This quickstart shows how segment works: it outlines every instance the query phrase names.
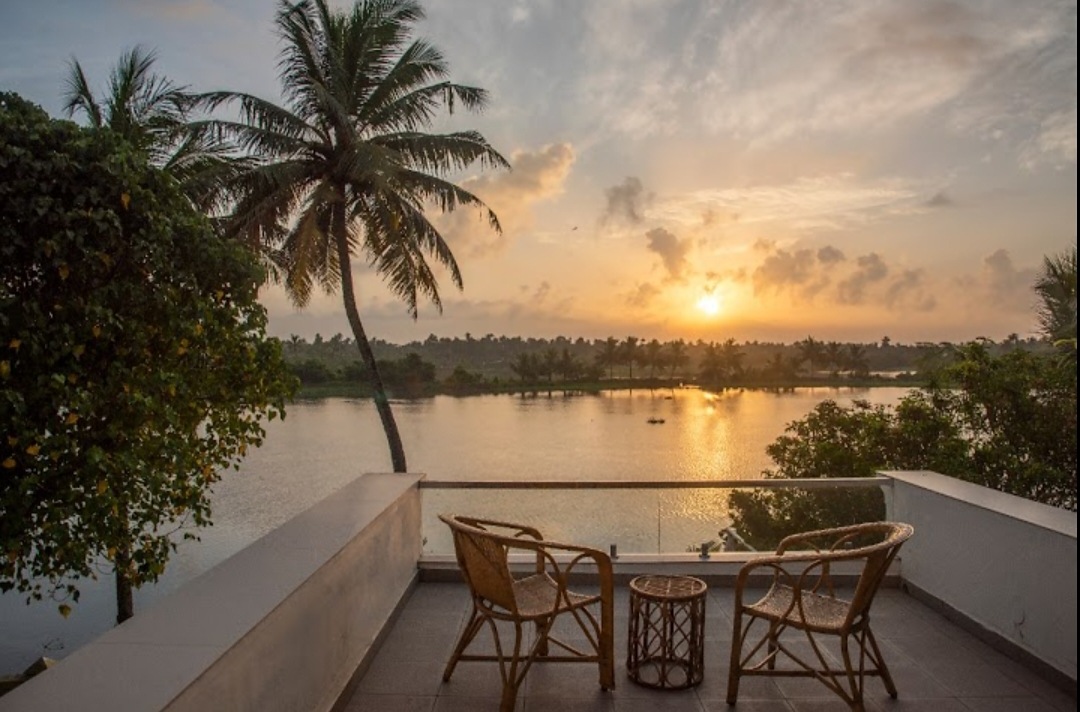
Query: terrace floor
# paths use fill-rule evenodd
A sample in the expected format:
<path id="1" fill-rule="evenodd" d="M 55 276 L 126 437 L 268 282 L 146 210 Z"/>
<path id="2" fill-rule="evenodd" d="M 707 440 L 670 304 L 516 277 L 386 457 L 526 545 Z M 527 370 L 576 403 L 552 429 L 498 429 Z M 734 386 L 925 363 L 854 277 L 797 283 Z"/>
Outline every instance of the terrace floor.
<path id="1" fill-rule="evenodd" d="M 879 679 L 868 680 L 867 710 L 877 712 L 1074 712 L 1076 699 L 1012 659 L 991 648 L 899 589 L 881 589 L 874 604 L 873 628 L 899 690 L 899 700 L 890 699 Z M 733 590 L 710 587 L 706 607 L 705 677 L 701 686 L 683 691 L 658 691 L 638 686 L 625 677 L 628 616 L 628 588 L 617 585 L 615 609 L 616 690 L 604 693 L 598 686 L 595 664 L 538 664 L 530 668 L 516 707 L 521 712 L 763 712 L 846 712 L 849 708 L 817 681 L 798 678 L 743 678 L 738 704 L 730 709 L 725 701 L 732 622 Z M 421 583 L 415 589 L 344 709 L 348 712 L 481 712 L 498 710 L 501 687 L 496 663 L 460 662 L 449 684 L 440 679 L 468 610 L 468 592 L 463 584 Z"/>

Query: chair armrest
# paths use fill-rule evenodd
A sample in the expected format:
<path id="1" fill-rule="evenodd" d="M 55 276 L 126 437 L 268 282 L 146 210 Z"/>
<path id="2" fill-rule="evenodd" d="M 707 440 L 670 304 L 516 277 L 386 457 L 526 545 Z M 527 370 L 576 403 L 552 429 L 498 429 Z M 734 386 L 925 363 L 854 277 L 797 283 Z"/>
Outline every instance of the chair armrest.
<path id="1" fill-rule="evenodd" d="M 790 535 L 784 538 L 777 547 L 776 554 L 783 554 L 795 544 L 808 542 L 814 545 L 811 551 L 838 551 L 839 547 L 851 541 L 857 536 L 866 532 L 867 528 L 865 524 L 857 524 L 847 526 L 817 530 Z M 822 540 L 831 541 L 827 550 L 813 543 Z"/>
<path id="2" fill-rule="evenodd" d="M 479 527 L 489 531 L 493 527 L 499 529 L 513 532 L 510 538 L 517 539 L 524 537 L 529 537 L 534 540 L 538 541 L 542 541 L 543 537 L 538 529 L 525 525 L 495 520 L 484 519 L 469 517 L 461 517 L 461 520 L 471 525 Z M 499 536 L 508 536 L 497 532 L 491 532 Z"/>

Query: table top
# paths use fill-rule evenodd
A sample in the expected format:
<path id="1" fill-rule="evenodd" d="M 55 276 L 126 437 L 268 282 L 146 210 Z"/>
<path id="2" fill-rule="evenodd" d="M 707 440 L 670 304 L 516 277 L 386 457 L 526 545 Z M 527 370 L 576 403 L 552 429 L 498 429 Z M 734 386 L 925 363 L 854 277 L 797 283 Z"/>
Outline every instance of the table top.
<path id="1" fill-rule="evenodd" d="M 632 579 L 629 584 L 632 591 L 638 595 L 657 600 L 685 600 L 703 596 L 707 588 L 706 582 L 694 577 L 677 575 L 643 575 Z"/>

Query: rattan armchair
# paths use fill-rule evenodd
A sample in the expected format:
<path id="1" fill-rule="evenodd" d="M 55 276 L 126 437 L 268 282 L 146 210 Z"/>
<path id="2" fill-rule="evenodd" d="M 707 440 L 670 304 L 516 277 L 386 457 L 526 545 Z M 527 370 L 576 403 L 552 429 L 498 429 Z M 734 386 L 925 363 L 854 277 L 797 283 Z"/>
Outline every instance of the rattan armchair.
<path id="1" fill-rule="evenodd" d="M 471 593 L 472 611 L 443 674 L 443 681 L 449 681 L 458 661 L 498 661 L 503 685 L 500 712 L 511 712 L 514 708 L 518 689 L 533 662 L 581 662 L 599 664 L 599 685 L 605 690 L 614 689 L 613 612 L 613 581 L 611 560 L 606 553 L 594 549 L 545 541 L 536 529 L 522 525 L 455 515 L 439 515 L 452 531 L 457 561 Z M 560 616 L 570 617 L 582 633 L 588 649 L 584 650 L 551 634 L 553 625 Z M 577 593 L 568 588 L 569 576 L 584 569 L 598 580 L 600 593 Z M 486 624 L 494 636 L 495 655 L 467 654 L 467 649 Z M 536 562 L 529 572 L 516 578 L 511 573 L 509 553 L 525 552 L 527 560 Z M 504 645 L 496 621 L 505 621 L 513 625 L 513 642 L 510 648 Z M 530 645 L 526 640 L 527 624 L 532 624 L 534 634 Z"/>
<path id="2" fill-rule="evenodd" d="M 870 626 L 870 607 L 888 568 L 904 542 L 914 533 L 910 524 L 877 522 L 797 534 L 783 539 L 774 555 L 752 559 L 741 568 L 735 585 L 734 632 L 731 651 L 727 703 L 736 704 L 741 677 L 751 675 L 811 677 L 817 679 L 847 702 L 854 712 L 863 712 L 864 677 L 880 676 L 890 697 L 897 698 L 897 691 Z M 837 597 L 831 567 L 839 562 L 855 562 L 859 574 L 850 601 Z M 772 588 L 757 602 L 743 603 L 744 590 L 754 573 L 772 573 Z M 839 638 L 841 665 L 836 665 L 822 646 L 828 636 Z M 808 641 L 810 650 L 797 650 L 799 640 Z M 796 632 L 795 636 L 782 637 L 788 631 Z"/>

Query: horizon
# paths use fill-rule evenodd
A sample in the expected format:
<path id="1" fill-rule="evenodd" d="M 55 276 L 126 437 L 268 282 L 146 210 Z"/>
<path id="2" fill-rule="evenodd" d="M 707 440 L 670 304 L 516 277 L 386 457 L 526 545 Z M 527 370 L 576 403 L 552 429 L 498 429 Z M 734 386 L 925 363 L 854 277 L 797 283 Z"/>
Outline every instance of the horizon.
<path id="1" fill-rule="evenodd" d="M 1036 334 L 1034 282 L 1043 258 L 1076 246 L 1076 2 L 1053 0 L 1024 2 L 960 0 L 838 2 L 826 14 L 801 3 L 711 3 L 704 0 L 630 4 L 460 1 L 423 3 L 427 14 L 415 33 L 445 52 L 453 81 L 485 88 L 492 96 L 486 113 L 438 119 L 434 131 L 477 129 L 513 163 L 513 172 L 464 172 L 458 180 L 490 205 L 505 226 L 500 237 L 462 211 L 437 221 L 462 268 L 464 293 L 440 279 L 444 315 L 422 303 L 417 322 L 361 263 L 355 271 L 359 310 L 369 336 L 397 344 L 453 334 L 530 333 L 544 339 L 571 332 L 591 340 L 619 332 L 645 338 L 792 342 L 810 335 L 832 341 L 954 342 Z M 279 101 L 274 5 L 258 0 L 165 0 L 151 4 L 117 0 L 105 3 L 10 4 L 0 31 L 0 90 L 15 91 L 59 118 L 66 61 L 77 58 L 98 91 L 121 52 L 139 43 L 157 51 L 156 71 L 198 92 L 229 88 Z M 296 313 L 278 286 L 262 290 L 273 336 L 351 333 L 338 297 L 316 294 L 305 311 Z"/>
<path id="2" fill-rule="evenodd" d="M 403 342 L 386 340 L 380 337 L 371 337 L 372 342 L 383 342 L 395 347 L 406 347 L 418 343 L 422 345 L 431 338 L 468 342 L 466 337 L 471 336 L 474 342 L 479 342 L 490 337 L 496 341 L 504 339 L 526 341 L 531 340 L 553 342 L 560 339 L 575 345 L 581 339 L 591 346 L 605 341 L 609 338 L 616 338 L 621 345 L 629 338 L 636 338 L 639 348 L 653 339 L 632 335 L 618 337 L 613 334 L 601 337 L 572 336 L 563 334 L 547 337 L 518 334 L 496 334 L 490 331 L 479 337 L 468 332 L 458 335 L 440 336 L 432 333 L 424 337 Z M 796 347 L 808 337 L 821 344 L 834 342 L 842 345 L 881 346 L 884 339 L 856 341 L 840 341 L 832 339 L 819 339 L 811 333 L 790 342 L 747 339 L 740 340 L 734 337 L 718 337 L 712 340 L 690 339 L 678 336 L 668 339 L 657 339 L 663 346 L 681 339 L 688 347 L 696 347 L 700 344 L 721 343 L 729 338 L 734 339 L 736 345 Z M 923 340 L 907 341 L 892 339 L 887 333 L 882 336 L 889 339 L 888 347 L 912 347 L 960 345 L 985 340 L 995 344 L 1005 344 L 1010 342 L 1013 335 L 1018 343 L 1049 343 L 1042 337 L 1035 335 L 1025 336 L 1014 332 L 1001 339 L 992 339 L 988 337 L 981 337 L 960 341 L 933 341 Z M 324 343 L 339 336 L 348 343 L 354 340 L 350 332 L 338 331 L 330 335 L 317 332 L 310 338 L 296 334 L 274 337 L 285 343 L 295 336 L 305 343 L 312 344 L 315 338 L 321 338 Z"/>

